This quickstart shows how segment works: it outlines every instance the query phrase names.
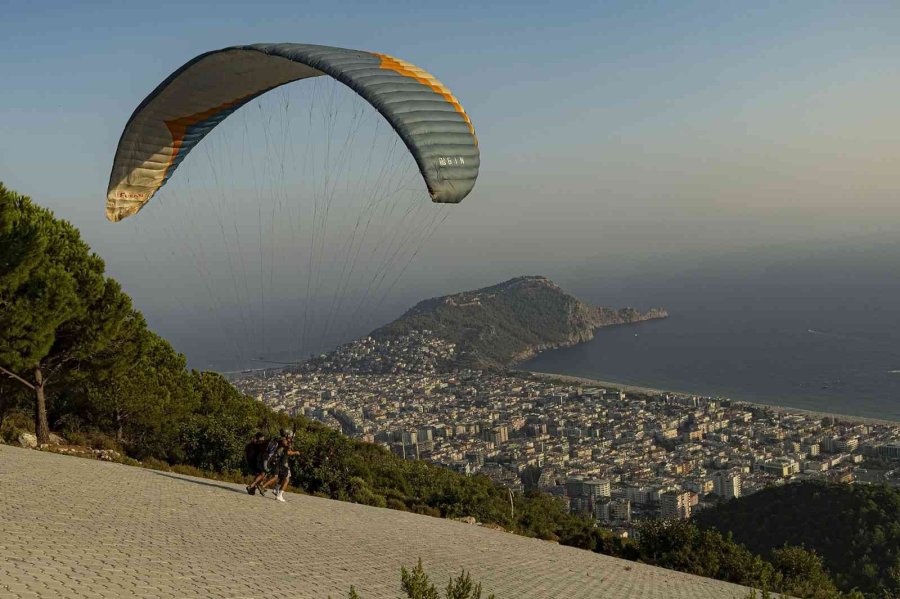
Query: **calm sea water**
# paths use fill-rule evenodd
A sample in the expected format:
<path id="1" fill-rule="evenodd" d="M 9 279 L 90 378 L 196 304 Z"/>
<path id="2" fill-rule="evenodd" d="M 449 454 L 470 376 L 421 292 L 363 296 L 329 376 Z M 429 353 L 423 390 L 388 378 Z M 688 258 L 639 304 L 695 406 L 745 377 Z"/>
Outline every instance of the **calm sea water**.
<path id="1" fill-rule="evenodd" d="M 670 319 L 597 330 L 595 341 L 574 347 L 546 352 L 523 365 L 525 369 L 601 379 L 635 385 L 724 396 L 756 402 L 828 412 L 900 420 L 900 246 L 862 247 L 849 246 L 830 250 L 767 250 L 711 259 L 692 267 L 573 283 L 581 299 L 604 305 L 660 306 L 669 309 Z"/>

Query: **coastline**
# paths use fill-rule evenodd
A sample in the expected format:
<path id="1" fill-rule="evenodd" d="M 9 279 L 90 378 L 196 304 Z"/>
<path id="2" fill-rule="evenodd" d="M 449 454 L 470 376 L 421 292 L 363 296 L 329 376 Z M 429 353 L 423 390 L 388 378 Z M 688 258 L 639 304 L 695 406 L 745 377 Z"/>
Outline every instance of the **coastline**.
<path id="1" fill-rule="evenodd" d="M 795 408 L 709 395 L 681 390 L 652 388 L 583 377 L 525 370 L 520 371 L 534 376 L 538 378 L 559 380 L 563 382 L 581 384 L 616 389 L 628 392 L 658 395 L 666 393 L 689 396 L 710 397 L 725 399 L 737 404 L 771 410 L 778 413 L 787 414 L 798 414 L 818 417 L 820 418 L 831 417 L 840 422 L 887 426 L 900 426 L 900 421 L 818 411 L 799 408 Z"/>
<path id="2" fill-rule="evenodd" d="M 638 316 L 631 320 L 593 323 L 588 330 L 572 334 L 568 340 L 534 345 L 529 346 L 513 355 L 506 363 L 506 368 L 512 368 L 519 364 L 529 361 L 544 352 L 580 345 L 594 340 L 596 332 L 600 329 L 633 325 L 655 320 L 665 319 L 669 317 L 668 310 L 661 308 L 651 308 L 646 312 L 642 313 L 638 312 Z M 600 307 L 594 307 L 599 311 L 615 309 Z M 632 308 L 623 308 L 616 311 L 620 313 Z"/>

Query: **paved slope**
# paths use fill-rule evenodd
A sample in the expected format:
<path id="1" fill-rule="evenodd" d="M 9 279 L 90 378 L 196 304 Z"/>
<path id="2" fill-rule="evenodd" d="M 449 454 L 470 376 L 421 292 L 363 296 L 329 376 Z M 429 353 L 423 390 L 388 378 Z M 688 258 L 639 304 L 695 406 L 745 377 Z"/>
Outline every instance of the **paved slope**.
<path id="1" fill-rule="evenodd" d="M 238 597 L 343 598 L 352 583 L 364 599 L 398 598 L 400 565 L 412 565 L 420 557 L 439 585 L 457 568 L 466 568 L 500 599 L 549 598 L 671 599 L 742 598 L 748 594 L 742 587 L 656 568 L 456 522 L 311 497 L 289 494 L 287 504 L 247 495 L 240 486 L 0 445 L 0 597 L 17 599 L 42 597 L 103 598 L 109 597 L 162 598 Z"/>

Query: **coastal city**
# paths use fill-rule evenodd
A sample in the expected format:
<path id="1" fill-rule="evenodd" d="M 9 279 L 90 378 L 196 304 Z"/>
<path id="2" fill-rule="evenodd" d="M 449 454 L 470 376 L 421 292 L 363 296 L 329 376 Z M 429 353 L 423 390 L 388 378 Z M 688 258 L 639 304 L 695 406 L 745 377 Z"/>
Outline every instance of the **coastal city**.
<path id="1" fill-rule="evenodd" d="M 560 498 L 573 513 L 587 514 L 624 536 L 632 533 L 631 523 L 645 517 L 681 519 L 720 501 L 751 494 L 768 486 L 803 480 L 825 480 L 833 482 L 893 482 L 890 469 L 871 469 L 867 466 L 900 457 L 900 426 L 870 421 L 836 418 L 714 398 L 673 393 L 631 392 L 521 373 L 504 374 L 482 370 L 448 369 L 456 355 L 456 347 L 424 330 L 386 339 L 363 338 L 289 370 L 247 372 L 234 382 L 241 390 L 275 409 L 306 416 L 355 438 L 380 445 L 407 459 L 423 459 L 466 474 L 481 474 L 516 492 L 536 488 Z"/>

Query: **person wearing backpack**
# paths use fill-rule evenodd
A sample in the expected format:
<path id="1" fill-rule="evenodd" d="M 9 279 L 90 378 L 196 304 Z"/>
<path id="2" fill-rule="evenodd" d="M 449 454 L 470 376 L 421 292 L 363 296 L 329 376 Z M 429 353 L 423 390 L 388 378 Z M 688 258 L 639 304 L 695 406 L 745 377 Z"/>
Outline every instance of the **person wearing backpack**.
<path id="1" fill-rule="evenodd" d="M 265 463 L 268 453 L 268 446 L 274 442 L 277 449 L 277 441 L 267 442 L 264 434 L 260 431 L 245 447 L 245 457 L 251 473 L 255 477 L 252 483 L 246 487 L 248 494 L 255 495 L 258 489 L 261 495 L 265 495 L 265 491 L 260 485 L 263 481 L 266 475 L 266 470 Z"/>
<path id="2" fill-rule="evenodd" d="M 290 431 L 283 431 L 283 436 L 279 441 L 275 453 L 268 460 L 268 471 L 275 473 L 259 488 L 262 493 L 264 489 L 269 487 L 277 481 L 279 485 L 274 489 L 275 499 L 281 502 L 285 502 L 284 495 L 284 489 L 287 487 L 291 474 L 289 463 L 289 457 L 301 454 L 293 449 L 294 432 Z"/>

